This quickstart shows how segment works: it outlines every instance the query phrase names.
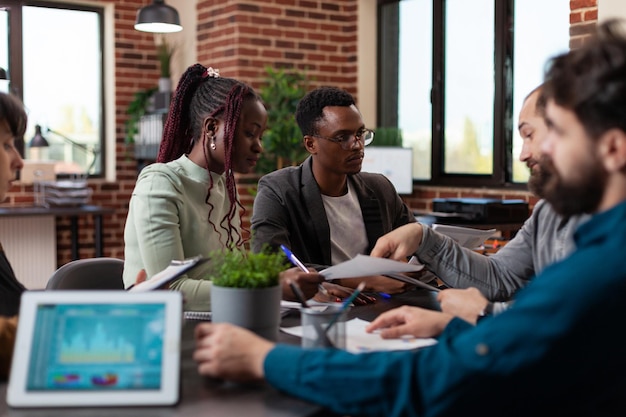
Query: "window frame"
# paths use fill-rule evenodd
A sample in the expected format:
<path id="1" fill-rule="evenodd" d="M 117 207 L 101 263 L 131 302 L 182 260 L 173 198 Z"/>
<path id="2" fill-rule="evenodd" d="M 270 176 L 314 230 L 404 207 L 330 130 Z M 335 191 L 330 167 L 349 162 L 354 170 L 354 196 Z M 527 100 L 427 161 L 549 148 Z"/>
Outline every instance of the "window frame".
<path id="1" fill-rule="evenodd" d="M 432 0 L 433 12 L 433 48 L 431 102 L 432 108 L 431 131 L 431 178 L 427 180 L 413 178 L 413 184 L 430 185 L 525 189 L 527 184 L 513 182 L 513 84 L 513 72 L 514 0 L 496 0 L 494 15 L 495 21 L 494 32 L 494 106 L 493 169 L 491 174 L 453 174 L 445 172 L 445 141 L 444 137 L 445 117 L 445 18 L 446 0 Z M 378 0 L 378 31 L 379 35 L 378 74 L 378 126 L 397 126 L 398 87 L 397 44 L 399 37 L 397 22 L 389 27 L 383 20 L 382 8 L 395 5 L 399 14 L 399 3 L 403 0 Z M 389 80 L 395 81 L 396 85 L 395 89 L 389 86 Z M 396 58 L 392 55 L 395 44 Z M 391 38 L 392 47 L 387 44 Z"/>
<path id="2" fill-rule="evenodd" d="M 23 100 L 24 79 L 23 74 L 23 44 L 22 40 L 23 26 L 23 7 L 31 6 L 36 7 L 59 9 L 84 11 L 96 13 L 100 22 L 99 35 L 99 45 L 101 58 L 100 69 L 102 76 L 100 82 L 100 98 L 101 128 L 99 134 L 99 151 L 96 155 L 99 161 L 100 172 L 96 174 L 88 174 L 89 179 L 95 178 L 100 179 L 109 178 L 108 165 L 109 153 L 107 139 L 110 122 L 109 118 L 113 117 L 107 107 L 108 97 L 106 93 L 108 59 L 106 34 L 107 36 L 107 19 L 109 14 L 106 7 L 97 3 L 93 3 L 69 0 L 64 2 L 39 0 L 0 0 L 0 7 L 8 8 L 9 20 L 9 32 L 8 36 L 10 81 L 9 88 L 11 93 Z M 20 155 L 25 156 L 25 149 L 28 138 L 24 138 L 17 145 Z"/>

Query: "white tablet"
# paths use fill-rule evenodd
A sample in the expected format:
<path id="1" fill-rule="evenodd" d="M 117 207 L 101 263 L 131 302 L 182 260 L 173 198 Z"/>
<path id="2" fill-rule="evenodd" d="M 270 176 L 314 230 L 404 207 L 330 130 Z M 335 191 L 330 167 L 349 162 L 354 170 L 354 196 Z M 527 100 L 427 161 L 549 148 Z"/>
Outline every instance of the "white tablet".
<path id="1" fill-rule="evenodd" d="M 180 353 L 182 314 L 182 297 L 180 292 L 172 291 L 129 292 L 124 291 L 27 291 L 22 297 L 15 349 L 7 392 L 7 403 L 13 407 L 164 405 L 176 404 L 179 396 Z"/>

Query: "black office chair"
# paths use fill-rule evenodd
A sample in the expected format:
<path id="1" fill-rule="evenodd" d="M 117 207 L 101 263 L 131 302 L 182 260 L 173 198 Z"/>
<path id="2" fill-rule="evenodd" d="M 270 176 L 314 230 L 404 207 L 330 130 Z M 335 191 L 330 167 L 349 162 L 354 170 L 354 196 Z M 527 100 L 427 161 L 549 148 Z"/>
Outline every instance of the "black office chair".
<path id="1" fill-rule="evenodd" d="M 125 288 L 122 276 L 124 265 L 124 261 L 116 258 L 101 257 L 95 258 L 83 259 L 72 261 L 58 268 L 49 279 L 46 286 L 46 290 L 122 290 Z"/>

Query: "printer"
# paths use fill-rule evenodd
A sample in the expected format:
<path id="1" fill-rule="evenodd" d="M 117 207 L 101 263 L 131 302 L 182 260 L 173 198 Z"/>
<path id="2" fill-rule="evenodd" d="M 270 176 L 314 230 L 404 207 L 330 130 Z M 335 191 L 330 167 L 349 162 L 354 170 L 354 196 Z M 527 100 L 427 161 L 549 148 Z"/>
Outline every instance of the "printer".
<path id="1" fill-rule="evenodd" d="M 519 199 L 512 199 L 506 200 L 483 198 L 433 198 L 433 212 L 428 214 L 436 218 L 436 222 L 444 224 L 447 223 L 487 224 L 510 223 L 523 223 L 529 216 L 529 207 L 526 201 Z"/>

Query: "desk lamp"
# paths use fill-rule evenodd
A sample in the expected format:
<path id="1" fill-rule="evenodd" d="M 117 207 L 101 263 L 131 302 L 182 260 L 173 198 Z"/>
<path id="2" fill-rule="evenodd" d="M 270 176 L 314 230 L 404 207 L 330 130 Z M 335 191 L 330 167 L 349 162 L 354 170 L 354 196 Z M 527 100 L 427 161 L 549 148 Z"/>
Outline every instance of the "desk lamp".
<path id="1" fill-rule="evenodd" d="M 62 134 L 61 133 L 47 127 L 46 131 L 55 135 L 59 137 L 74 147 L 76 147 L 93 156 L 92 161 L 90 165 L 85 172 L 90 173 L 96 162 L 98 153 L 96 150 L 92 149 L 84 144 L 75 141 Z M 50 146 L 49 143 L 42 134 L 40 125 L 35 125 L 35 134 L 28 145 L 32 148 L 46 147 Z"/>
<path id="2" fill-rule="evenodd" d="M 138 10 L 135 23 L 134 28 L 139 31 L 157 33 L 170 33 L 182 31 L 179 15 L 176 9 L 168 5 L 166 5 L 164 0 L 153 0 L 153 3 Z"/>
<path id="3" fill-rule="evenodd" d="M 31 150 L 30 159 L 37 161 L 44 159 L 46 159 L 46 154 L 41 148 L 47 148 L 50 146 L 49 143 L 42 134 L 41 127 L 40 125 L 35 125 L 35 134 L 32 138 L 29 143 L 29 147 Z"/>

